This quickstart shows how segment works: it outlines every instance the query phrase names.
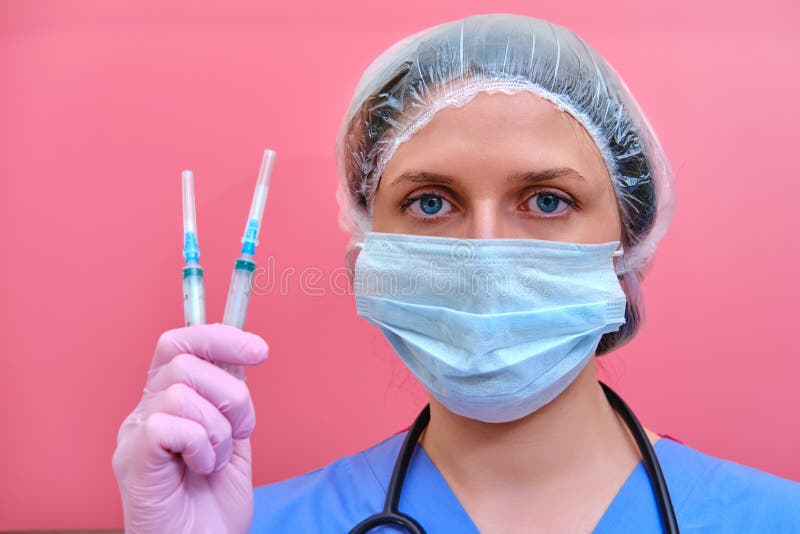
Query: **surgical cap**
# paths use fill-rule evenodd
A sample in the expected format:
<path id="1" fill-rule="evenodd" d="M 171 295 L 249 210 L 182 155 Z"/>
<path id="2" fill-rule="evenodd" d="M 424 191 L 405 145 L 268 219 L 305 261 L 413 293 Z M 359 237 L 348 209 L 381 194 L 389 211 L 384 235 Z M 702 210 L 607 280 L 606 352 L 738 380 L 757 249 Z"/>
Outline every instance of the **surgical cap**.
<path id="1" fill-rule="evenodd" d="M 652 259 L 657 243 L 669 225 L 674 209 L 673 175 L 665 154 L 649 122 L 620 76 L 594 49 L 569 29 L 542 20 L 518 15 L 495 14 L 475 16 L 429 28 L 396 43 L 377 58 L 364 72 L 339 132 L 336 149 L 340 180 L 337 197 L 340 207 L 339 225 L 352 236 L 347 252 L 371 229 L 373 196 L 386 165 L 399 146 L 427 124 L 440 109 L 465 105 L 479 93 L 532 93 L 550 101 L 558 109 L 572 115 L 592 137 L 602 155 L 613 184 L 622 221 L 625 250 L 619 271 L 631 305 L 641 299 L 638 281 Z M 636 315 L 641 307 L 637 304 L 630 311 Z"/>

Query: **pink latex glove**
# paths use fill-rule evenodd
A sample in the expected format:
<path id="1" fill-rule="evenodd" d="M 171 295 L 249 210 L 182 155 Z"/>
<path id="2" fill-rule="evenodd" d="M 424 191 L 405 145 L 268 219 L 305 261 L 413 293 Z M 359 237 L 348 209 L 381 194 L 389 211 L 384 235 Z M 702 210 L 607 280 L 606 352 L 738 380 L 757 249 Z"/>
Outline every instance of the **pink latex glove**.
<path id="1" fill-rule="evenodd" d="M 113 465 L 122 496 L 126 533 L 181 533 L 185 532 L 244 533 L 249 530 L 253 512 L 253 498 L 250 437 L 255 425 L 255 414 L 249 391 L 245 383 L 209 362 L 246 365 L 263 363 L 268 354 L 268 346 L 262 338 L 229 326 L 213 324 L 167 330 L 158 340 L 143 396 L 139 404 L 125 420 L 119 430 Z"/>

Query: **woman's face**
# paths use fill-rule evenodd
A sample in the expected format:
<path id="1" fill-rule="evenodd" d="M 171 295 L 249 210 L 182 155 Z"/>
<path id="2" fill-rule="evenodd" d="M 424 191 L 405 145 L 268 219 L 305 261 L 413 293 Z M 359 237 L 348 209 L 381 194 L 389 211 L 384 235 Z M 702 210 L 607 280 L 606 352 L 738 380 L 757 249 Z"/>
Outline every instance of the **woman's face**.
<path id="1" fill-rule="evenodd" d="M 430 235 L 463 238 L 530 238 L 581 243 L 598 243 L 621 240 L 621 224 L 615 196 L 602 156 L 588 133 L 567 113 L 558 111 L 550 102 L 530 93 L 512 94 L 480 94 L 463 107 L 451 107 L 438 112 L 430 122 L 399 147 L 386 166 L 375 194 L 373 230 L 381 232 Z"/>

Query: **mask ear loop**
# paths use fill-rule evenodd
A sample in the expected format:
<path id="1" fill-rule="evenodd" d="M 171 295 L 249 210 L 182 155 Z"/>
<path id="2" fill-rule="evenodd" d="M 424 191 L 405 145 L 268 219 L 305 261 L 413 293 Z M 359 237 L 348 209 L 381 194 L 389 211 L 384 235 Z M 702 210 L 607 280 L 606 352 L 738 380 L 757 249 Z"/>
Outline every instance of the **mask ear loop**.
<path id="1" fill-rule="evenodd" d="M 624 252 L 625 252 L 624 247 L 620 244 L 619 248 L 612 253 L 612 258 L 619 258 L 619 260 L 615 261 L 614 264 L 615 273 L 619 276 L 624 275 L 627 271 L 624 259 L 625 259 Z"/>
<path id="2" fill-rule="evenodd" d="M 359 254 L 364 247 L 364 241 L 359 241 L 352 244 L 348 249 L 345 255 L 345 262 L 349 277 L 351 281 L 354 279 L 355 269 L 355 265 Z"/>

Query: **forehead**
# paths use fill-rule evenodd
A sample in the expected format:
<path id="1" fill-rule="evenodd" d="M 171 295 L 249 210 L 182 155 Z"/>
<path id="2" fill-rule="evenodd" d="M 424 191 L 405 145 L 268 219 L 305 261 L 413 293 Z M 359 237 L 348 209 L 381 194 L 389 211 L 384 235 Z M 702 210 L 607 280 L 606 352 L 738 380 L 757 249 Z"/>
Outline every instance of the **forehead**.
<path id="1" fill-rule="evenodd" d="M 457 169 L 480 167 L 484 172 L 495 166 L 499 172 L 537 170 L 558 166 L 574 167 L 583 174 L 609 178 L 604 160 L 592 138 L 579 122 L 568 113 L 557 109 L 550 101 L 531 93 L 524 92 L 510 95 L 504 93 L 480 94 L 462 106 L 445 108 L 437 112 L 429 122 L 398 147 L 384 169 L 383 177 L 398 175 L 410 169 L 433 171 L 432 166 L 439 172 L 458 174 Z"/>

